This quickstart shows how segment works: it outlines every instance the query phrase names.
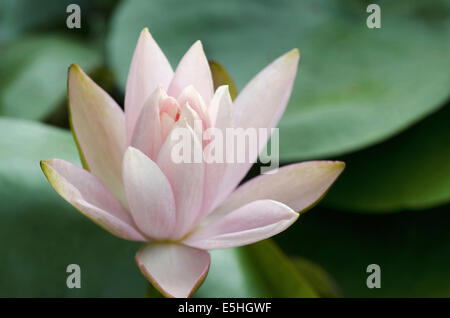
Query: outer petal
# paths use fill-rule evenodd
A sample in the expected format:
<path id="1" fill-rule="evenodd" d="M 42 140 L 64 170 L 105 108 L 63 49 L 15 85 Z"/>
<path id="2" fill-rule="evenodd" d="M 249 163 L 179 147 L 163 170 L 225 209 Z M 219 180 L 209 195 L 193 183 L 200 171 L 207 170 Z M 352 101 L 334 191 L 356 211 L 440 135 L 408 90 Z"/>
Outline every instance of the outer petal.
<path id="1" fill-rule="evenodd" d="M 41 161 L 41 167 L 48 180 L 55 190 L 60 195 L 83 214 L 112 234 L 124 239 L 138 241 L 146 241 L 144 237 L 136 228 L 133 221 L 128 213 L 106 188 L 97 177 L 85 170 L 66 161 L 58 159 Z"/>
<path id="2" fill-rule="evenodd" d="M 180 162 L 171 157 L 176 153 L 176 148 L 182 143 L 175 135 L 179 133 L 179 129 L 183 130 L 183 138 L 187 137 L 192 150 L 192 154 L 196 151 L 201 157 L 202 153 L 202 147 L 194 132 L 184 119 L 176 127 L 168 137 L 159 154 L 157 163 L 168 179 L 172 187 L 175 199 L 176 211 L 176 225 L 172 239 L 180 239 L 191 230 L 200 213 L 203 195 L 204 175 L 204 166 L 203 161 L 198 162 L 194 162 L 194 154 L 191 159 L 191 162 Z"/>
<path id="3" fill-rule="evenodd" d="M 73 64 L 69 69 L 68 90 L 70 115 L 74 136 L 79 146 L 82 158 L 90 171 L 99 178 L 114 195 L 126 206 L 126 202 L 124 198 L 123 187 L 121 177 L 121 167 L 122 157 L 125 150 L 125 123 L 123 111 L 109 95 L 89 78 L 81 69 L 78 65 Z"/>
<path id="4" fill-rule="evenodd" d="M 161 146 L 161 127 L 159 109 L 159 104 L 161 99 L 167 96 L 162 87 L 158 87 L 147 100 L 144 105 L 136 124 L 131 141 L 132 146 L 140 150 L 145 154 L 152 159 L 155 159 Z"/>
<path id="5" fill-rule="evenodd" d="M 247 204 L 221 217 L 210 217 L 206 222 L 183 241 L 185 245 L 203 249 L 218 249 L 234 247 L 250 244 L 270 237 L 279 233 L 287 228 L 297 219 L 299 215 L 289 207 L 279 202 L 271 200 L 259 200 Z"/>
<path id="6" fill-rule="evenodd" d="M 181 60 L 177 68 L 173 79 L 170 84 L 168 92 L 170 96 L 178 97 L 183 89 L 192 84 L 196 90 L 200 93 L 206 105 L 208 105 L 214 93 L 214 89 L 212 77 L 209 65 L 203 50 L 202 43 L 198 41 L 194 43 Z"/>
<path id="7" fill-rule="evenodd" d="M 175 211 L 175 203 L 173 193 L 169 182 L 157 165 L 151 159 L 135 148 L 129 147 L 125 153 L 123 165 L 123 175 L 127 199 L 135 222 L 140 230 L 152 238 L 161 240 L 169 238 L 174 228 L 176 218 Z"/>
<path id="8" fill-rule="evenodd" d="M 249 128 L 247 127 L 264 128 L 268 127 L 272 128 L 276 126 L 285 110 L 287 104 L 290 97 L 293 85 L 296 75 L 299 58 L 299 53 L 297 49 L 293 49 L 277 59 L 265 68 L 252 79 L 244 88 L 235 101 L 234 115 L 236 127 Z"/>
<path id="9" fill-rule="evenodd" d="M 140 249 L 136 255 L 136 262 L 144 276 L 163 294 L 170 297 L 190 297 L 200 286 L 206 277 L 210 264 L 210 257 L 209 252 L 176 244 L 149 244 Z"/>
<path id="10" fill-rule="evenodd" d="M 265 68 L 259 73 L 249 82 L 238 96 L 234 102 L 234 115 L 235 127 L 248 128 L 267 128 L 268 132 L 267 136 L 270 136 L 270 129 L 276 127 L 281 117 L 284 112 L 290 96 L 295 78 L 299 59 L 299 51 L 295 49 L 280 57 Z M 227 173 L 221 192 L 225 198 L 239 183 L 248 171 L 257 158 L 255 156 L 245 163 L 234 165 Z M 265 146 L 267 141 L 259 144 L 259 153 Z"/>
<path id="11" fill-rule="evenodd" d="M 213 213 L 216 214 L 226 213 L 254 200 L 269 199 L 275 200 L 285 204 L 297 211 L 304 211 L 319 201 L 341 173 L 346 165 L 342 162 L 336 161 L 310 161 L 306 162 L 293 164 L 280 168 L 272 174 L 261 175 L 243 184 L 226 199 Z"/>
<path id="12" fill-rule="evenodd" d="M 144 104 L 152 92 L 160 85 L 167 91 L 169 84 L 173 77 L 173 71 L 166 57 L 150 34 L 146 27 L 141 33 L 132 59 L 127 81 L 125 100 L 126 122 L 128 141 L 129 143 L 133 134 L 134 127 Z"/>

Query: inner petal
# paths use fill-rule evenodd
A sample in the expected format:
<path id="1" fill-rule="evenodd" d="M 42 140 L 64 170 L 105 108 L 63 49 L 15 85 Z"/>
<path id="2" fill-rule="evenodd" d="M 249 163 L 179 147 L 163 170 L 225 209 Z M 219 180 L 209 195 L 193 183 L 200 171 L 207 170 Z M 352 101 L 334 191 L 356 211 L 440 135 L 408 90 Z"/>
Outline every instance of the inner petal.
<path id="1" fill-rule="evenodd" d="M 160 115 L 161 117 L 163 113 L 165 113 L 175 121 L 179 120 L 179 115 L 181 111 L 181 109 L 176 99 L 172 97 L 168 96 L 170 97 L 163 98 L 160 102 L 159 107 Z"/>
<path id="2" fill-rule="evenodd" d="M 192 85 L 185 87 L 178 98 L 179 105 L 184 105 L 189 104 L 192 108 L 198 115 L 202 121 L 205 129 L 211 127 L 210 120 L 207 110 L 207 107 L 204 102 L 201 96 L 195 89 Z"/>

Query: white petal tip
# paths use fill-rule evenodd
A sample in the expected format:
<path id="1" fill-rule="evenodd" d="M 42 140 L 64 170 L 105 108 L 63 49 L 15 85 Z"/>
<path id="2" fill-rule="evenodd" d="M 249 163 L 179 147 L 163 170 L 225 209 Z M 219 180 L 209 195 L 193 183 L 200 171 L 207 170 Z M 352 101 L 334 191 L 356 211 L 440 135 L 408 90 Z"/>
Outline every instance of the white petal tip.
<path id="1" fill-rule="evenodd" d="M 141 36 L 150 36 L 151 38 L 151 35 L 149 31 L 148 27 L 144 27 L 141 32 L 141 34 L 140 32 Z"/>
<path id="2" fill-rule="evenodd" d="M 193 47 L 197 48 L 197 47 L 203 50 L 203 46 L 201 40 L 197 40 L 193 45 Z"/>

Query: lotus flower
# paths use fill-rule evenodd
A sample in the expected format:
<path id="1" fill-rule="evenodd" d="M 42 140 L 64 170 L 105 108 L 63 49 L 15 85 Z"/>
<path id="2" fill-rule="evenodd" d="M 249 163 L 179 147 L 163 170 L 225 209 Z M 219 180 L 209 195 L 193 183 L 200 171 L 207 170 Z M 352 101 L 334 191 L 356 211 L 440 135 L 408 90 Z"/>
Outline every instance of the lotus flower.
<path id="1" fill-rule="evenodd" d="M 244 163 L 174 163 L 170 155 L 174 143 L 169 136 L 177 126 L 187 128 L 196 142 L 194 146 L 201 148 L 205 146 L 190 128 L 194 119 L 201 120 L 203 126 L 224 129 L 228 127 L 257 128 L 272 128 L 276 126 L 286 107 L 296 74 L 300 53 L 295 49 L 278 58 L 253 78 L 232 103 L 227 86 L 218 87 L 215 93 L 210 69 L 200 41 L 195 42 L 181 60 L 175 72 L 146 28 L 141 33 L 133 57 L 127 81 L 124 111 L 76 65 L 69 67 L 68 82 L 69 107 L 73 134 L 79 150 L 84 169 L 63 160 L 55 159 L 41 161 L 42 170 L 55 191 L 87 217 L 114 235 L 127 240 L 147 242 L 136 254 L 135 259 L 141 271 L 154 286 L 166 296 L 185 297 L 192 295 L 206 277 L 210 264 L 210 256 L 207 250 L 229 248 L 253 243 L 270 237 L 286 229 L 298 218 L 300 212 L 306 210 L 320 199 L 345 167 L 342 162 L 316 161 L 294 164 L 280 168 L 277 173 L 262 175 L 238 186 L 256 158 Z"/>

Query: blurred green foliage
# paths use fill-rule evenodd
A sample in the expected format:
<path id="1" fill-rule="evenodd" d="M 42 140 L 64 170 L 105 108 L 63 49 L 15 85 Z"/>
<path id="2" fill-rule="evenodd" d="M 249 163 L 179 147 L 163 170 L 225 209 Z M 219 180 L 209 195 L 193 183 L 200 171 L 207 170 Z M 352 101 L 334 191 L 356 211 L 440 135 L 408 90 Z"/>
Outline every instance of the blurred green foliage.
<path id="1" fill-rule="evenodd" d="M 382 29 L 370 30 L 365 25 L 367 1 L 304 0 L 300 1 L 276 0 L 225 1 L 199 0 L 186 3 L 175 0 L 77 1 L 82 10 L 82 29 L 66 29 L 66 6 L 73 1 L 49 0 L 42 2 L 27 0 L 0 0 L 0 184 L 0 296 L 111 296 L 138 297 L 144 295 L 147 283 L 134 263 L 134 254 L 140 245 L 115 238 L 89 221 L 56 194 L 43 177 L 39 167 L 40 159 L 62 158 L 80 165 L 74 142 L 66 125 L 66 69 L 72 63 L 79 64 L 122 105 L 127 71 L 140 30 L 147 26 L 174 66 L 194 40 L 201 39 L 209 59 L 217 61 L 212 67 L 225 76 L 216 83 L 231 81 L 220 65 L 224 65 L 240 90 L 255 73 L 290 48 L 299 47 L 301 54 L 298 77 L 288 109 L 280 124 L 281 159 L 284 163 L 306 159 L 342 159 L 347 167 L 322 204 L 305 214 L 286 232 L 276 238 L 279 248 L 270 240 L 242 248 L 213 251 L 210 274 L 195 296 L 202 297 L 238 296 L 247 297 L 333 297 L 337 296 L 376 297 L 427 296 L 450 297 L 449 226 L 448 204 L 450 196 L 450 110 L 448 104 L 450 89 L 450 3 L 446 1 L 376 1 L 381 6 Z M 374 291 L 366 287 L 366 267 L 373 262 L 382 266 L 382 288 Z M 82 288 L 71 290 L 66 287 L 66 265 L 78 263 L 82 270 Z M 155 295 L 150 287 L 146 295 Z"/>
<path id="2" fill-rule="evenodd" d="M 450 198 L 450 106 L 443 109 L 420 122 L 410 129 L 383 143 L 362 151 L 339 158 L 347 163 L 346 172 L 337 181 L 333 189 L 326 198 L 324 202 L 327 206 L 358 212 L 393 212 L 400 211 L 405 208 L 412 209 L 424 209 L 449 202 Z"/>
<path id="3" fill-rule="evenodd" d="M 30 37 L 24 37 L 9 44 L 0 54 L 0 58 L 3 62 L 0 66 L 1 75 L 0 85 L 2 93 L 0 97 L 0 115 L 36 120 L 40 120 L 46 118 L 66 95 L 66 83 L 63 79 L 67 76 L 67 65 L 79 60 L 80 65 L 89 72 L 102 63 L 99 52 L 81 42 L 62 36 L 44 35 Z"/>
<path id="4" fill-rule="evenodd" d="M 320 207 L 303 214 L 296 225 L 275 237 L 276 242 L 282 246 L 286 253 L 294 255 L 301 255 L 319 264 L 332 275 L 344 297 L 450 297 L 450 234 L 448 230 L 450 225 L 450 214 L 447 206 L 426 211 L 407 211 L 395 214 L 377 215 L 367 215 L 352 213 L 341 213 Z M 367 276 L 366 269 L 369 264 L 378 264 L 381 268 L 381 289 L 369 289 L 366 285 Z"/>

